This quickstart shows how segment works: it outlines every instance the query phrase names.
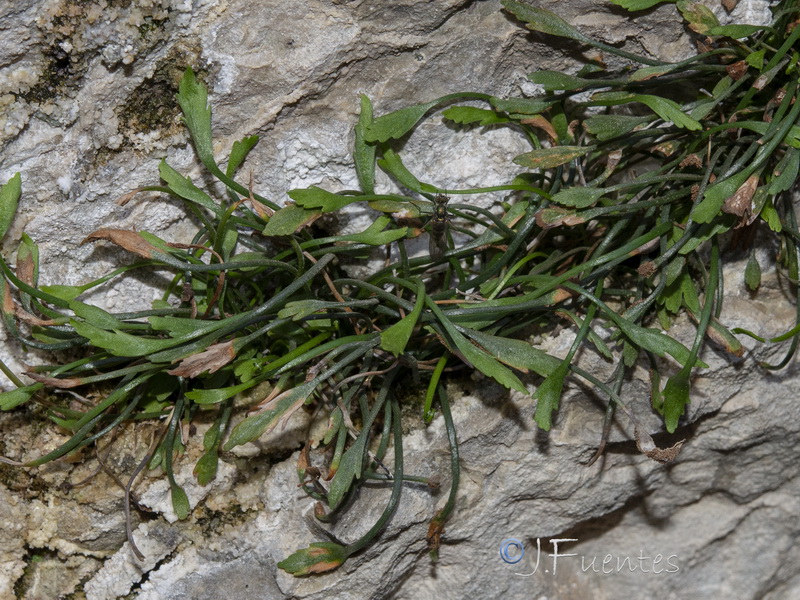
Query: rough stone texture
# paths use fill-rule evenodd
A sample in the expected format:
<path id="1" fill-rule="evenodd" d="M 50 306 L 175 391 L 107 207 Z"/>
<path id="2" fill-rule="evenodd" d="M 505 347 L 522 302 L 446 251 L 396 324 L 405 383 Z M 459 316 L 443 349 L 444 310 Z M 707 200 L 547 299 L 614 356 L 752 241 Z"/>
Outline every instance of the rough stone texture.
<path id="1" fill-rule="evenodd" d="M 98 465 L 61 463 L 30 471 L 0 468 L 0 598 L 54 598 L 76 593 L 92 600 L 129 596 L 151 600 L 166 598 L 536 598 L 800 598 L 797 455 L 800 427 L 796 365 L 772 375 L 755 368 L 752 357 L 734 365 L 710 351 L 705 358 L 712 368 L 697 381 L 688 420 L 674 438 L 657 439 L 662 446 L 684 437 L 688 440 L 678 461 L 666 467 L 639 455 L 623 422 L 602 461 L 586 468 L 600 435 L 603 405 L 586 388 L 573 384 L 549 436 L 535 430 L 530 398 L 511 396 L 482 380 L 458 392 L 454 415 L 461 440 L 462 480 L 457 511 L 444 536 L 440 562 L 432 567 L 425 550 L 426 523 L 447 495 L 408 485 L 399 510 L 381 540 L 331 575 L 297 580 L 276 569 L 276 562 L 319 537 L 305 525 L 313 503 L 296 490 L 295 455 L 270 465 L 268 442 L 249 445 L 225 465 L 212 489 L 186 486 L 195 510 L 188 523 L 174 523 L 164 482 L 150 479 L 138 487 L 142 506 L 153 512 L 136 518 L 134 537 L 147 559 L 138 564 L 125 541 L 120 489 L 102 472 L 84 486 L 65 489 L 91 475 Z M 102 226 L 134 227 L 186 242 L 194 227 L 172 203 L 142 198 L 120 209 L 113 201 L 131 188 L 156 183 L 159 158 L 195 178 L 200 173 L 171 99 L 183 67 L 191 63 L 210 86 L 218 157 L 223 160 L 235 140 L 256 133 L 263 138 L 249 160 L 257 190 L 282 203 L 287 189 L 319 183 L 332 189 L 356 187 L 349 152 L 360 92 L 371 96 L 379 113 L 465 88 L 500 95 L 536 92 L 524 75 L 537 68 L 574 68 L 580 49 L 526 31 L 500 11 L 496 0 L 385 1 L 104 0 L 26 0 L 0 5 L 4 34 L 0 41 L 0 180 L 22 171 L 23 193 L 19 215 L 3 246 L 8 256 L 23 230 L 41 245 L 44 283 L 78 284 L 130 259 L 106 247 L 78 246 L 85 235 Z M 508 160 L 523 148 L 523 142 L 503 130 L 464 133 L 430 121 L 407 141 L 409 167 L 445 188 L 494 184 L 515 172 Z M 661 6 L 632 21 L 625 12 L 595 1 L 541 1 L 589 34 L 627 49 L 673 59 L 692 51 L 671 6 Z M 773 336 L 793 324 L 793 312 L 773 280 L 753 299 L 740 286 L 741 268 L 727 270 L 728 301 L 724 323 Z M 441 419 L 406 436 L 407 471 L 442 476 L 447 490 L 448 452 Z M 2 415 L 3 454 L 19 458 L 43 454 L 65 438 L 26 415 Z M 114 286 L 103 286 L 89 298 L 111 309 L 143 305 L 157 295 L 158 280 L 131 279 Z M 388 490 L 366 488 L 334 534 L 352 541 L 380 515 Z M 115 473 L 130 473 L 151 439 L 146 427 L 123 435 L 105 462 Z M 647 391 L 640 372 L 626 387 L 625 398 L 645 415 Z M 517 565 L 500 560 L 500 545 L 509 537 L 522 541 L 527 553 Z M 764 23 L 766 3 L 741 0 L 737 9 L 750 23 Z M 5 342 L 0 351 L 15 366 L 38 359 Z M 297 427 L 279 439 L 283 457 L 298 447 Z M 579 540 L 561 545 L 557 571 L 549 555 L 553 537 Z M 572 332 L 544 342 L 556 353 L 566 352 Z M 602 372 L 609 366 L 587 354 L 586 366 Z M 191 481 L 191 453 L 177 478 Z M 649 414 L 647 425 L 658 432 L 658 420 Z M 537 539 L 542 557 L 535 573 Z"/>

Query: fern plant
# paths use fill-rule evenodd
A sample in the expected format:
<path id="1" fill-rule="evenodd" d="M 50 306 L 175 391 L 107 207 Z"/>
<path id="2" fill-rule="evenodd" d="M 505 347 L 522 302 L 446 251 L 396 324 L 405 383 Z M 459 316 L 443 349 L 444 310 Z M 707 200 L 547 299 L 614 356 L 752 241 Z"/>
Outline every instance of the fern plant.
<path id="1" fill-rule="evenodd" d="M 791 198 L 800 164 L 797 0 L 779 3 L 772 26 L 722 25 L 700 3 L 676 3 L 703 48 L 697 56 L 673 64 L 637 56 L 592 40 L 554 14 L 522 2 L 502 0 L 506 10 L 532 30 L 619 55 L 631 64 L 621 72 L 606 73 L 601 63 L 588 63 L 576 74 L 537 70 L 528 77 L 547 92 L 536 98 L 504 98 L 469 92 L 451 94 L 376 117 L 370 99 L 362 97 L 353 155 L 360 190 L 329 191 L 316 187 L 289 191 L 293 203 L 280 207 L 237 181 L 237 174 L 258 139 L 250 136 L 234 144 L 225 165 L 212 152 L 212 120 L 205 87 L 187 69 L 177 98 L 200 163 L 227 191 L 220 198 L 161 162 L 161 184 L 126 193 L 121 203 L 146 190 L 179 199 L 201 225 L 193 240 L 167 241 L 147 232 L 103 228 L 89 235 L 84 242 L 117 244 L 141 260 L 78 287 L 41 283 L 36 241 L 23 234 L 13 265 L 2 259 L 2 318 L 7 329 L 23 346 L 54 352 L 74 350 L 71 362 L 35 366 L 21 379 L 0 362 L 0 367 L 17 388 L 0 394 L 2 411 L 38 402 L 69 440 L 40 457 L 1 458 L 6 463 L 31 468 L 66 456 L 135 421 L 160 423 L 154 445 L 130 477 L 126 495 L 143 467 L 164 469 L 177 516 L 187 519 L 192 507 L 173 474 L 184 449 L 181 425 L 210 419 L 194 471 L 200 485 L 210 482 L 225 451 L 257 439 L 306 407 L 328 415 L 327 431 L 299 454 L 298 475 L 303 489 L 318 502 L 315 514 L 324 523 L 336 519 L 366 480 L 382 480 L 391 488 L 384 512 L 371 529 L 358 540 L 316 542 L 278 564 L 296 576 L 330 571 L 377 537 L 400 501 L 404 481 L 432 482 L 403 471 L 400 381 L 415 381 L 425 393 L 421 412 L 426 423 L 442 413 L 451 452 L 450 494 L 431 521 L 428 538 L 434 557 L 455 502 L 459 479 L 458 445 L 444 374 L 465 367 L 535 401 L 534 420 L 543 431 L 551 429 L 567 377 L 584 378 L 607 401 L 604 440 L 616 411 L 632 423 L 639 450 L 658 461 L 674 460 L 681 446 L 659 449 L 620 394 L 627 374 L 642 360 L 651 368 L 653 409 L 663 415 L 666 431 L 676 432 L 690 398 L 690 377 L 705 365 L 698 355 L 708 340 L 736 358 L 745 352 L 735 333 L 720 320 L 723 284 L 720 248 L 729 232 L 769 229 L 780 241 L 778 267 L 796 287 L 798 280 L 798 231 Z M 530 150 L 514 158 L 520 174 L 503 186 L 447 190 L 410 172 L 397 145 L 422 121 L 436 117 L 467 128 L 510 127 L 530 144 Z M 113 313 L 80 300 L 86 290 L 136 269 L 167 269 L 175 274 L 161 299 L 145 310 Z M 551 356 L 529 343 L 529 335 L 565 318 L 576 326 L 576 337 L 565 357 Z M 360 233 L 336 234 L 319 227 L 318 218 L 356 203 L 370 207 L 374 221 Z M 0 236 L 8 231 L 22 193 L 18 174 L 0 189 Z M 615 365 L 609 382 L 582 369 L 573 358 L 586 345 Z M 102 400 L 83 407 L 46 393 L 49 389 L 105 389 Z M 682 314 L 696 321 L 696 336 L 688 347 L 664 332 Z M 345 266 L 377 255 L 388 257 L 382 266 L 361 279 L 348 276 Z M 469 202 L 470 195 L 504 191 L 506 199 L 489 211 Z M 785 359 L 765 369 L 784 367 L 795 352 L 800 328 L 799 324 L 771 342 L 792 341 Z M 406 241 L 428 235 L 431 253 L 410 256 Z M 757 289 L 760 269 L 752 255 L 745 272 L 748 287 Z M 393 178 L 397 191 L 377 189 L 376 168 Z M 652 0 L 617 0 L 628 9 L 648 8 Z M 243 414 L 233 403 L 240 397 L 251 398 Z M 392 446 L 391 468 L 384 463 Z"/>

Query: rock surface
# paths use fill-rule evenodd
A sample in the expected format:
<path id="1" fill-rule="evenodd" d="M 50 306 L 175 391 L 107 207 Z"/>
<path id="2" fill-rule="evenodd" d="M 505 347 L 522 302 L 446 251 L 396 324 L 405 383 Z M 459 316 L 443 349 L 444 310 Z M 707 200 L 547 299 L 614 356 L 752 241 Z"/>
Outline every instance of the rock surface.
<path id="1" fill-rule="evenodd" d="M 639 455 L 623 422 L 602 460 L 587 468 L 601 433 L 603 404 L 579 383 L 572 386 L 549 436 L 534 429 L 530 398 L 511 396 L 483 380 L 455 391 L 454 416 L 461 440 L 462 480 L 456 512 L 444 536 L 440 562 L 431 565 L 424 539 L 430 517 L 445 502 L 449 459 L 442 419 L 405 437 L 408 473 L 442 477 L 442 493 L 408 485 L 399 509 L 380 541 L 330 575 L 296 580 L 275 567 L 279 560 L 320 537 L 305 524 L 314 504 L 296 488 L 297 436 L 284 435 L 277 455 L 265 443 L 250 445 L 225 465 L 211 488 L 186 486 L 195 509 L 189 522 L 174 522 L 164 481 L 149 478 L 137 488 L 143 512 L 131 524 L 145 561 L 136 561 L 125 541 L 122 490 L 102 471 L 84 485 L 67 489 L 94 474 L 97 463 L 51 465 L 28 472 L 0 466 L 0 598 L 176 599 L 353 598 L 694 598 L 699 597 L 800 598 L 798 462 L 800 427 L 796 365 L 774 374 L 760 371 L 751 356 L 735 366 L 711 351 L 704 358 L 712 367 L 696 381 L 689 418 L 673 439 L 657 438 L 661 447 L 688 438 L 678 461 L 666 467 Z M 526 32 L 492 0 L 300 1 L 188 0 L 24 0 L 0 6 L 5 33 L 0 43 L 0 181 L 22 172 L 23 192 L 19 214 L 3 245 L 8 255 L 24 229 L 41 247 L 44 283 L 78 284 L 130 259 L 105 247 L 79 246 L 85 236 L 99 227 L 137 227 L 176 241 L 188 241 L 194 226 L 175 205 L 142 197 L 121 209 L 113 201 L 132 188 L 157 183 L 157 162 L 164 156 L 179 171 L 197 178 L 199 172 L 172 100 L 183 67 L 193 65 L 210 87 L 218 158 L 224 158 L 235 140 L 255 133 L 263 138 L 248 161 L 257 191 L 282 203 L 289 188 L 319 184 L 334 189 L 356 187 L 349 152 L 360 92 L 369 95 L 379 113 L 462 89 L 511 96 L 535 91 L 524 75 L 538 68 L 574 68 L 580 51 L 564 42 Z M 444 187 L 486 186 L 504 181 L 516 170 L 509 162 L 525 145 L 507 131 L 461 132 L 430 121 L 407 141 L 411 169 Z M 540 2 L 589 34 L 630 50 L 674 60 L 692 51 L 670 4 L 634 20 L 612 6 L 586 0 Z M 740 269 L 729 268 L 726 323 L 770 336 L 794 325 L 793 310 L 767 279 L 755 299 L 742 291 Z M 39 455 L 64 439 L 25 414 L 2 415 L 2 454 L 17 457 Z M 379 516 L 389 492 L 380 486 L 365 489 L 334 534 L 350 542 Z M 141 306 L 159 294 L 157 281 L 133 279 L 100 288 L 89 299 L 108 308 Z M 130 473 L 150 440 L 147 428 L 136 428 L 116 442 L 104 463 L 113 473 Z M 625 388 L 625 399 L 645 412 L 648 393 L 640 372 Z M 736 10 L 754 24 L 766 21 L 766 2 L 741 0 Z M 15 367 L 37 360 L 6 340 L 0 352 Z M 553 353 L 565 353 L 573 334 L 568 331 L 546 342 Z M 609 366 L 587 354 L 585 366 L 603 373 Z M 191 456 L 186 458 L 179 480 L 191 482 Z M 501 560 L 502 545 L 512 560 L 520 554 L 523 545 L 526 553 L 516 565 Z M 559 544 L 556 564 L 552 539 L 573 539 Z"/>

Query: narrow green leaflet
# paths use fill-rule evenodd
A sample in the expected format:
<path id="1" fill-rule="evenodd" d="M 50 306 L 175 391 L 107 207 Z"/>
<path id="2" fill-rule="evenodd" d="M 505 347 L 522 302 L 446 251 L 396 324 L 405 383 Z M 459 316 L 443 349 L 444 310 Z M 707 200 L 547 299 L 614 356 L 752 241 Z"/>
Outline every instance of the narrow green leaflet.
<path id="1" fill-rule="evenodd" d="M 762 49 L 755 52 L 750 53 L 745 59 L 746 63 L 751 66 L 760 71 L 763 67 L 764 63 L 764 58 L 766 53 L 766 49 Z"/>
<path id="2" fill-rule="evenodd" d="M 35 383 L 31 385 L 0 393 L 0 410 L 7 411 L 15 408 L 28 401 L 32 397 L 35 392 L 43 387 L 43 383 Z"/>
<path id="3" fill-rule="evenodd" d="M 385 350 L 397 356 L 403 353 L 411 336 L 423 309 L 425 298 L 425 289 L 423 281 L 417 281 L 416 300 L 413 310 L 400 320 L 381 333 L 381 338 L 380 347 Z"/>
<path id="4" fill-rule="evenodd" d="M 688 23 L 690 29 L 702 35 L 710 34 L 711 30 L 720 26 L 719 22 L 713 12 L 707 7 L 699 2 L 693 2 L 685 0 L 681 0 L 676 3 L 678 8 L 684 18 Z"/>
<path id="5" fill-rule="evenodd" d="M 766 202 L 760 213 L 760 217 L 767 223 L 771 230 L 777 233 L 781 232 L 783 227 L 779 216 L 770 197 Z"/>
<path id="6" fill-rule="evenodd" d="M 179 520 L 183 520 L 187 519 L 190 512 L 191 512 L 191 508 L 187 494 L 183 488 L 172 481 L 170 485 L 171 493 L 171 499 L 173 508 Z"/>
<path id="7" fill-rule="evenodd" d="M 74 313 L 78 317 L 96 327 L 112 330 L 124 328 L 125 324 L 106 311 L 98 307 L 73 300 L 69 303 L 69 307 Z"/>
<path id="8" fill-rule="evenodd" d="M 714 36 L 725 36 L 736 39 L 746 38 L 760 31 L 768 29 L 767 27 L 761 26 L 742 24 L 733 24 L 729 25 L 725 25 L 713 26 L 708 30 L 708 34 Z"/>
<path id="9" fill-rule="evenodd" d="M 549 148 L 543 148 L 535 150 L 516 156 L 512 161 L 524 167 L 545 169 L 552 168 L 565 164 L 592 151 L 595 146 L 556 146 Z"/>
<path id="10" fill-rule="evenodd" d="M 511 206 L 506 214 L 502 217 L 501 221 L 507 226 L 512 227 L 522 218 L 529 207 L 529 203 L 524 201 Z M 472 241 L 471 243 L 477 246 L 487 244 L 495 243 L 505 237 L 497 227 L 493 225 Z"/>
<path id="11" fill-rule="evenodd" d="M 392 219 L 385 216 L 380 216 L 364 231 L 360 233 L 338 236 L 337 240 L 344 241 L 348 241 L 375 246 L 379 246 L 391 243 L 405 237 L 408 231 L 408 227 L 403 227 L 385 230 L 386 227 L 392 223 Z"/>
<path id="12" fill-rule="evenodd" d="M 10 227 L 17 209 L 18 203 L 21 193 L 21 173 L 17 173 L 0 188 L 0 240 L 4 236 Z"/>
<path id="13" fill-rule="evenodd" d="M 199 485 L 204 486 L 211 482 L 216 476 L 218 470 L 219 458 L 218 450 L 215 448 L 211 448 L 202 455 L 195 465 L 193 472 Z"/>
<path id="14" fill-rule="evenodd" d="M 347 307 L 363 307 L 372 306 L 378 303 L 378 299 L 372 298 L 361 300 L 352 300 L 344 302 L 318 300 L 312 299 L 289 302 L 278 313 L 278 318 L 285 319 L 298 320 L 316 313 L 331 309 L 336 310 L 341 310 Z"/>
<path id="15" fill-rule="evenodd" d="M 191 68 L 188 68 L 181 80 L 177 99 L 183 114 L 183 119 L 190 132 L 197 153 L 204 165 L 214 164 L 211 123 L 211 108 L 208 102 L 206 87 L 198 81 Z"/>
<path id="16" fill-rule="evenodd" d="M 255 135 L 249 136 L 235 142 L 232 147 L 226 170 L 226 174 L 231 178 L 243 163 L 249 153 L 259 141 L 259 137 Z"/>
<path id="17" fill-rule="evenodd" d="M 197 404 L 204 405 L 218 404 L 242 392 L 252 388 L 261 381 L 257 378 L 254 378 L 242 383 L 232 386 L 221 388 L 198 389 L 198 388 L 186 392 L 186 397 Z"/>
<path id="18" fill-rule="evenodd" d="M 294 409 L 299 408 L 312 393 L 319 382 L 317 378 L 280 394 L 271 403 L 275 407 L 247 417 L 233 428 L 230 435 L 223 448 L 225 452 L 237 446 L 245 444 L 257 439 L 266 432 L 275 427 L 281 418 Z"/>
<path id="19" fill-rule="evenodd" d="M 613 319 L 619 328 L 633 343 L 662 357 L 669 354 L 681 364 L 685 366 L 690 357 L 690 350 L 673 338 L 655 329 L 642 327 L 630 321 L 621 318 Z M 693 366 L 708 368 L 705 363 L 697 359 Z"/>
<path id="20" fill-rule="evenodd" d="M 438 193 L 438 189 L 428 184 L 421 183 L 404 165 L 399 155 L 390 149 L 386 149 L 383 153 L 383 158 L 378 160 L 378 164 L 385 172 L 393 177 L 399 183 L 410 190 L 417 192 Z"/>
<path id="21" fill-rule="evenodd" d="M 336 211 L 349 204 L 357 202 L 361 199 L 357 196 L 346 196 L 333 193 L 320 188 L 316 186 L 312 186 L 306 189 L 294 189 L 289 191 L 288 195 L 297 205 L 307 209 L 320 209 L 322 213 L 326 213 Z"/>
<path id="22" fill-rule="evenodd" d="M 513 115 L 521 115 L 526 116 L 539 114 L 557 102 L 555 99 L 526 98 L 513 98 L 505 99 L 493 97 L 490 101 L 491 105 L 497 110 Z"/>
<path id="23" fill-rule="evenodd" d="M 445 316 L 431 298 L 426 296 L 426 303 L 454 343 L 456 347 L 469 364 L 506 387 L 527 394 L 527 390 L 515 374 L 484 351 L 469 342 Z"/>
<path id="24" fill-rule="evenodd" d="M 462 328 L 463 333 L 479 344 L 484 350 L 500 361 L 524 372 L 530 370 L 544 377 L 549 376 L 557 370 L 562 361 L 522 340 L 496 336 L 468 328 Z"/>
<path id="25" fill-rule="evenodd" d="M 363 93 L 360 97 L 360 111 L 358 123 L 354 126 L 354 144 L 353 155 L 357 177 L 362 191 L 367 194 L 374 194 L 376 153 L 377 149 L 376 144 L 371 144 L 366 142 L 367 128 L 373 123 L 373 109 L 370 99 Z"/>
<path id="26" fill-rule="evenodd" d="M 379 117 L 366 126 L 364 138 L 366 142 L 385 142 L 391 139 L 397 139 L 402 137 L 410 131 L 422 118 L 429 110 L 438 104 L 440 100 L 438 99 L 427 103 L 406 107 Z"/>
<path id="27" fill-rule="evenodd" d="M 71 319 L 70 323 L 78 334 L 88 339 L 92 345 L 105 349 L 115 356 L 137 357 L 151 354 L 173 346 L 180 342 L 173 339 L 156 339 L 133 335 L 118 330 L 108 331 L 94 326 L 86 322 Z"/>
<path id="28" fill-rule="evenodd" d="M 558 408 L 563 389 L 565 378 L 569 371 L 569 362 L 562 361 L 557 368 L 546 377 L 537 390 L 534 395 L 537 400 L 534 416 L 534 420 L 541 429 L 545 431 L 549 431 L 552 425 L 552 415 Z"/>
<path id="29" fill-rule="evenodd" d="M 38 286 L 39 276 L 39 248 L 26 233 L 22 233 L 20 243 L 18 247 L 16 260 L 17 264 L 17 272 L 18 276 L 22 273 L 23 269 L 28 270 L 31 282 L 34 287 Z"/>
<path id="30" fill-rule="evenodd" d="M 693 208 L 691 215 L 692 219 L 699 223 L 710 223 L 720 212 L 723 205 L 727 199 L 734 195 L 737 191 L 745 182 L 751 174 L 747 168 L 724 180 L 716 182 L 706 190 L 702 200 Z"/>
<path id="31" fill-rule="evenodd" d="M 273 214 L 270 218 L 262 233 L 266 236 L 287 236 L 295 233 L 321 216 L 322 211 L 318 209 L 306 209 L 295 204 L 289 204 Z"/>
<path id="32" fill-rule="evenodd" d="M 631 12 L 643 10 L 647 9 L 664 2 L 674 2 L 677 0 L 611 0 L 609 1 Z"/>
<path id="33" fill-rule="evenodd" d="M 689 349 L 673 338 L 655 329 L 643 327 L 619 315 L 599 300 L 584 290 L 565 281 L 564 287 L 574 290 L 591 300 L 601 308 L 606 316 L 611 319 L 623 334 L 639 347 L 663 357 L 668 354 L 674 358 L 683 366 L 687 366 L 687 362 L 691 359 L 691 353 Z M 707 368 L 708 365 L 696 358 L 689 367 L 693 366 Z"/>
<path id="34" fill-rule="evenodd" d="M 366 444 L 369 438 L 369 431 L 363 428 L 356 441 L 347 449 L 342 457 L 338 468 L 330 483 L 328 494 L 328 504 L 333 510 L 341 503 L 351 486 L 354 480 L 361 477 L 365 454 L 365 450 Z"/>
<path id="35" fill-rule="evenodd" d="M 653 117 L 639 117 L 623 115 L 597 115 L 589 118 L 583 123 L 588 132 L 594 135 L 601 141 L 605 141 L 617 137 L 622 136 L 633 131 L 638 127 L 643 126 L 653 120 Z"/>
<path id="36" fill-rule="evenodd" d="M 768 194 L 773 196 L 790 189 L 796 183 L 800 169 L 800 151 L 796 148 L 790 148 L 784 155 L 775 168 L 773 174 L 774 178 L 771 183 L 768 189 Z"/>
<path id="37" fill-rule="evenodd" d="M 59 298 L 67 302 L 69 302 L 73 300 L 88 289 L 86 286 L 69 286 L 56 284 L 54 285 L 44 285 L 40 286 L 41 290 L 51 295 Z"/>
<path id="38" fill-rule="evenodd" d="M 557 71 L 542 70 L 528 74 L 528 79 L 532 82 L 543 86 L 546 91 L 553 91 L 564 90 L 573 91 L 580 90 L 593 81 L 586 79 L 565 74 Z"/>
<path id="39" fill-rule="evenodd" d="M 209 210 L 216 214 L 222 215 L 222 208 L 203 191 L 192 183 L 188 177 L 185 177 L 167 164 L 163 159 L 159 165 L 159 172 L 161 179 L 165 181 L 170 189 L 177 195 Z"/>
<path id="40" fill-rule="evenodd" d="M 220 328 L 223 324 L 219 321 L 215 320 L 206 320 L 167 316 L 149 316 L 148 321 L 153 330 L 166 332 L 173 338 L 179 337 L 189 339 Z"/>
<path id="41" fill-rule="evenodd" d="M 417 204 L 407 201 L 400 201 L 392 199 L 386 199 L 384 200 L 376 200 L 368 202 L 369 207 L 375 210 L 386 213 L 402 213 L 409 218 L 419 218 L 421 214 L 420 208 Z"/>
<path id="42" fill-rule="evenodd" d="M 673 64 L 652 66 L 641 68 L 632 73 L 629 78 L 630 81 L 642 81 L 661 76 L 672 71 L 677 67 Z"/>
<path id="43" fill-rule="evenodd" d="M 594 95 L 590 103 L 606 106 L 618 105 L 633 102 L 643 103 L 664 120 L 674 123 L 678 127 L 694 130 L 702 130 L 702 125 L 697 121 L 683 112 L 679 104 L 672 100 L 658 96 L 645 94 L 635 94 L 623 91 L 618 92 L 602 92 Z"/>
<path id="44" fill-rule="evenodd" d="M 513 0 L 503 0 L 501 2 L 505 9 L 512 13 L 520 20 L 526 22 L 528 28 L 532 30 L 556 36 L 569 38 L 577 41 L 586 42 L 588 38 L 552 12 Z"/>
<path id="45" fill-rule="evenodd" d="M 555 194 L 552 199 L 554 203 L 569 207 L 582 208 L 588 207 L 598 201 L 606 191 L 600 188 L 580 187 L 570 187 Z"/>
<path id="46" fill-rule="evenodd" d="M 469 125 L 476 125 L 485 126 L 509 122 L 509 118 L 497 113 L 496 111 L 469 106 L 454 106 L 442 111 L 442 116 L 446 119 L 454 122 L 458 124 Z"/>
<path id="47" fill-rule="evenodd" d="M 663 392 L 663 403 L 664 419 L 666 428 L 669 433 L 673 433 L 677 428 L 679 420 L 690 400 L 690 390 L 691 386 L 690 382 L 688 369 L 682 369 L 677 373 L 669 378 Z"/>

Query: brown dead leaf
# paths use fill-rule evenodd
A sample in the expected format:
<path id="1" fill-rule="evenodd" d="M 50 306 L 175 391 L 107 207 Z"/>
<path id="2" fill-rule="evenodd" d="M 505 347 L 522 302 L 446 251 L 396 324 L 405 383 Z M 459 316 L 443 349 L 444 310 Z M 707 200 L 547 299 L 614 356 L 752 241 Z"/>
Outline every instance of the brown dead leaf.
<path id="1" fill-rule="evenodd" d="M 304 482 L 306 472 L 311 466 L 309 451 L 310 449 L 310 445 L 307 441 L 300 453 L 297 464 L 297 468 L 298 476 L 301 482 Z"/>
<path id="2" fill-rule="evenodd" d="M 728 13 L 732 12 L 738 3 L 738 0 L 721 0 L 721 3 L 724 8 Z"/>
<path id="3" fill-rule="evenodd" d="M 585 219 L 574 212 L 556 205 L 553 205 L 540 210 L 536 213 L 535 218 L 536 224 L 543 229 L 549 229 L 563 225 L 568 226 L 572 226 L 584 223 Z"/>
<path id="4" fill-rule="evenodd" d="M 550 305 L 554 305 L 574 296 L 576 292 L 573 292 L 562 287 L 560 287 L 553 291 Z"/>
<path id="5" fill-rule="evenodd" d="M 576 130 L 580 123 L 579 119 L 575 119 L 568 124 L 567 131 L 570 138 L 575 139 L 576 135 Z"/>
<path id="6" fill-rule="evenodd" d="M 660 243 L 660 238 L 655 238 L 633 250 L 629 254 L 629 256 L 635 256 L 643 254 L 646 254 L 659 247 Z"/>
<path id="7" fill-rule="evenodd" d="M 705 38 L 705 41 L 701 40 L 696 40 L 696 46 L 698 53 L 702 54 L 710 51 L 714 49 L 712 40 L 709 38 Z"/>
<path id="8" fill-rule="evenodd" d="M 34 326 L 51 326 L 59 324 L 57 320 L 49 319 L 45 320 L 29 313 L 19 306 L 14 306 L 13 309 L 16 315 L 21 321 Z"/>
<path id="9" fill-rule="evenodd" d="M 92 233 L 81 242 L 81 245 L 100 239 L 105 239 L 127 250 L 145 258 L 152 258 L 152 252 L 159 250 L 148 242 L 137 232 L 126 230 L 106 228 L 102 228 Z"/>
<path id="10" fill-rule="evenodd" d="M 231 341 L 210 345 L 205 351 L 184 358 L 176 368 L 168 371 L 169 374 L 183 377 L 192 378 L 206 372 L 213 373 L 230 362 L 235 358 L 236 353 L 233 347 L 233 339 Z"/>
<path id="11" fill-rule="evenodd" d="M 426 539 L 430 552 L 437 553 L 440 547 L 441 541 L 441 537 L 445 530 L 445 524 L 442 519 L 434 517 L 431 521 L 426 535 Z"/>
<path id="12" fill-rule="evenodd" d="M 22 246 L 17 255 L 16 268 L 17 277 L 24 283 L 30 286 L 34 286 L 34 277 L 35 265 L 32 253 L 28 251 L 23 251 Z"/>
<path id="13" fill-rule="evenodd" d="M 751 202 L 757 188 L 759 179 L 759 175 L 751 175 L 734 194 L 725 201 L 722 208 L 723 212 L 734 215 L 740 218 L 740 222 L 737 227 L 741 226 L 747 222 L 752 213 Z"/>
<path id="14" fill-rule="evenodd" d="M 60 378 L 50 377 L 32 372 L 26 372 L 26 375 L 35 381 L 40 382 L 50 387 L 65 389 L 76 387 L 83 384 L 83 379 L 79 378 Z"/>
<path id="15" fill-rule="evenodd" d="M 532 117 L 520 120 L 521 123 L 543 130 L 554 144 L 557 142 L 557 134 L 551 123 L 547 119 L 540 115 L 537 115 Z"/>
<path id="16" fill-rule="evenodd" d="M 15 308 L 9 285 L 3 285 L 3 305 L 2 312 L 7 315 L 14 314 Z"/>
<path id="17" fill-rule="evenodd" d="M 623 154 L 621 150 L 614 150 L 608 153 L 606 158 L 607 162 L 606 166 L 604 170 L 605 173 L 613 172 L 615 170 L 621 159 Z"/>
<path id="18" fill-rule="evenodd" d="M 248 199 L 251 205 L 258 216 L 265 220 L 267 220 L 276 212 L 256 199 L 255 198 L 253 192 L 253 173 L 251 169 L 250 174 L 248 188 L 249 195 Z"/>
<path id="19" fill-rule="evenodd" d="M 743 59 L 734 63 L 730 64 L 726 66 L 726 72 L 734 81 L 738 81 L 740 79 L 746 74 L 748 67 L 747 63 Z"/>
<path id="20" fill-rule="evenodd" d="M 121 196 L 116 202 L 117 205 L 122 206 L 126 205 L 134 196 L 143 191 L 145 191 L 145 188 L 137 188 Z"/>

